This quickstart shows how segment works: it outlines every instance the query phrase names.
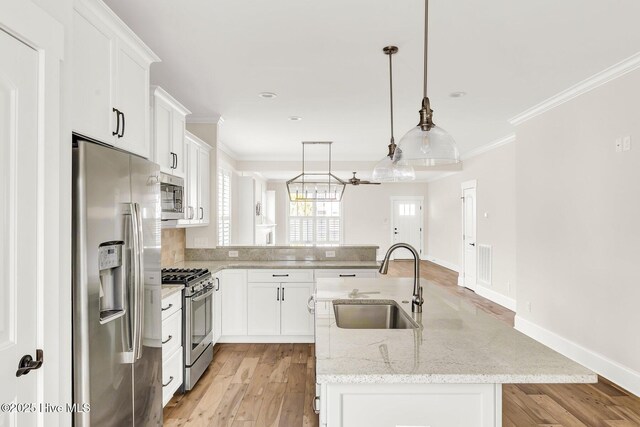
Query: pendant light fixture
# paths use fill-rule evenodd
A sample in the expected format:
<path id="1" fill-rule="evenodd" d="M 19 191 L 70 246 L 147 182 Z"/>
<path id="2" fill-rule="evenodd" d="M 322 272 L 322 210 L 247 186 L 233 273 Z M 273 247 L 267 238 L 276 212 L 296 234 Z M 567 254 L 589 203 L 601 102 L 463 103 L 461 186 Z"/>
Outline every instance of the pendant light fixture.
<path id="1" fill-rule="evenodd" d="M 453 137 L 443 129 L 435 125 L 432 119 L 433 113 L 427 93 L 427 76 L 428 40 L 428 0 L 425 1 L 424 60 L 424 79 L 422 107 L 419 111 L 420 117 L 418 125 L 403 136 L 394 154 L 394 160 L 403 161 L 410 165 L 429 166 L 460 163 L 459 152 Z"/>
<path id="2" fill-rule="evenodd" d="M 340 201 L 346 187 L 346 183 L 331 172 L 331 148 L 332 142 L 302 141 L 303 150 L 302 157 L 302 173 L 290 180 L 286 182 L 290 200 L 295 202 L 298 201 Z M 305 149 L 307 145 L 324 145 L 328 146 L 328 172 L 318 173 L 305 171 Z"/>
<path id="3" fill-rule="evenodd" d="M 398 52 L 397 46 L 387 46 L 383 48 L 383 53 L 389 57 L 390 102 L 391 132 L 390 144 L 388 146 L 388 154 L 380 161 L 376 165 L 373 171 L 372 178 L 374 181 L 385 182 L 397 182 L 410 181 L 415 179 L 415 173 L 412 167 L 408 165 L 402 160 L 398 161 L 394 161 L 394 155 L 397 145 L 395 144 L 394 133 L 393 98 L 393 85 L 392 62 L 392 56 Z"/>

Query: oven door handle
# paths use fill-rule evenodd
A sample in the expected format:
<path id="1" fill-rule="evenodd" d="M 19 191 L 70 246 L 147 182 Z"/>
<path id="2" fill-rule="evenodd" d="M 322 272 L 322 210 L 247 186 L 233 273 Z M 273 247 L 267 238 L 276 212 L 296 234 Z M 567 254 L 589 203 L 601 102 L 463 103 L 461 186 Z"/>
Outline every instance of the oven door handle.
<path id="1" fill-rule="evenodd" d="M 211 289 L 205 293 L 196 297 L 191 298 L 192 303 L 193 302 L 197 302 L 202 300 L 213 294 L 214 290 L 213 288 Z"/>

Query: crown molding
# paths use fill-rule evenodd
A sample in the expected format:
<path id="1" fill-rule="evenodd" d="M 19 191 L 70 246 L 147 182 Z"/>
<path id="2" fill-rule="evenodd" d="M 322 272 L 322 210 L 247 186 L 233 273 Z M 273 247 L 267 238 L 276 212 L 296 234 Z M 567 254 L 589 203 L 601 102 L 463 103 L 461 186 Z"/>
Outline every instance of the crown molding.
<path id="1" fill-rule="evenodd" d="M 220 124 L 221 118 L 222 120 L 221 116 L 196 116 L 190 115 L 192 116 L 187 117 L 187 123 L 198 124 Z"/>
<path id="2" fill-rule="evenodd" d="M 588 92 L 630 72 L 640 68 L 640 52 L 635 54 L 612 66 L 582 81 L 559 93 L 513 117 L 509 121 L 512 125 L 516 126 L 528 120 L 552 109 L 572 99 Z"/>
<path id="3" fill-rule="evenodd" d="M 217 148 L 226 154 L 234 160 L 239 162 L 238 156 L 234 151 L 230 149 L 228 145 L 223 142 L 219 139 L 217 141 Z"/>
<path id="4" fill-rule="evenodd" d="M 486 144 L 471 150 L 461 156 L 461 160 L 466 160 L 477 156 L 510 143 L 514 142 L 516 139 L 516 135 L 512 133 L 503 137 L 490 142 Z"/>

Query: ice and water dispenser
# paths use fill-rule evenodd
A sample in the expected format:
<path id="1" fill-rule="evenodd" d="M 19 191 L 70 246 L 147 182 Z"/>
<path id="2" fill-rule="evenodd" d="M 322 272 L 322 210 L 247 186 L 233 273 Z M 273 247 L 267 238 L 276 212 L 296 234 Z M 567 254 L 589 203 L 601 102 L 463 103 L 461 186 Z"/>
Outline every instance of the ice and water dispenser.
<path id="1" fill-rule="evenodd" d="M 124 241 L 110 241 L 100 244 L 99 249 L 98 259 L 100 282 L 99 308 L 100 312 L 100 323 L 104 324 L 125 315 L 126 299 L 126 267 L 123 262 Z"/>

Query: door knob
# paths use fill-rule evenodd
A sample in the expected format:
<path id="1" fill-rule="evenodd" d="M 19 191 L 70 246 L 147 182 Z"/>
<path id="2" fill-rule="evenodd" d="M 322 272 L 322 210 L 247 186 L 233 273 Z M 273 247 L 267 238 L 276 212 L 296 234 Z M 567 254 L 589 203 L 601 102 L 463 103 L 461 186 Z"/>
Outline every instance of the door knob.
<path id="1" fill-rule="evenodd" d="M 475 248 L 475 243 L 469 243 L 470 246 L 474 246 Z"/>
<path id="2" fill-rule="evenodd" d="M 33 359 L 31 355 L 27 355 L 23 356 L 19 362 L 19 368 L 16 373 L 16 377 L 28 374 L 32 370 L 38 369 L 42 366 L 43 362 L 43 350 L 37 348 L 36 353 L 36 360 Z"/>

